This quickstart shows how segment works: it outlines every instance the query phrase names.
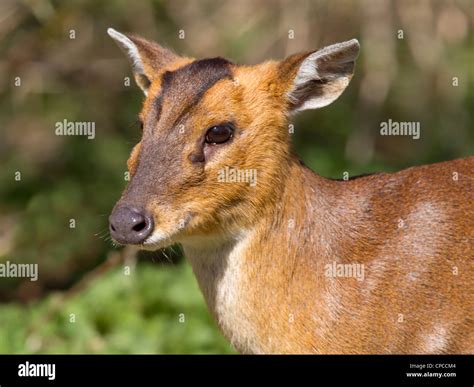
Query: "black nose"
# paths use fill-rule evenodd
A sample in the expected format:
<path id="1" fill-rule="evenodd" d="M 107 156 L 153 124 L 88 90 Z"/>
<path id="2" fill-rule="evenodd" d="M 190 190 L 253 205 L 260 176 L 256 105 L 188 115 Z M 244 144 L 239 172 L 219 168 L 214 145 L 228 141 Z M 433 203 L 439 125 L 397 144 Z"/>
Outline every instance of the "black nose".
<path id="1" fill-rule="evenodd" d="M 109 225 L 111 236 L 118 242 L 124 244 L 142 244 L 152 232 L 154 227 L 153 222 L 153 217 L 146 213 L 145 211 L 134 208 L 130 208 L 125 206 L 114 208 L 109 219 Z"/>

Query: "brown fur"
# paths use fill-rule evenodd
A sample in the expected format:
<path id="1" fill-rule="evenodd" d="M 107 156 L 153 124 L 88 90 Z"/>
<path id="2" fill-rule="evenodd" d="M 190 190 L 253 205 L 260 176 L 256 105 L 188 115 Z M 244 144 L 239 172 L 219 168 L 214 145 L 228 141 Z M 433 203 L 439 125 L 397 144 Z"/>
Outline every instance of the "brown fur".
<path id="1" fill-rule="evenodd" d="M 166 239 L 144 248 L 158 248 L 177 242 L 182 243 L 210 309 L 224 333 L 240 351 L 258 353 L 474 353 L 474 157 L 409 169 L 391 174 L 378 174 L 347 181 L 334 181 L 318 176 L 301 164 L 291 151 L 287 127 L 289 110 L 298 106 L 287 97 L 299 67 L 308 54 L 295 55 L 282 62 L 271 61 L 255 66 L 227 65 L 224 75 L 197 97 L 195 92 L 209 79 L 203 69 L 191 74 L 187 70 L 194 60 L 166 54 L 167 62 L 153 60 L 153 46 L 139 52 L 147 57 L 151 83 L 140 117 L 144 123 L 143 139 L 131 154 L 128 165 L 133 177 L 119 203 L 146 207 L 154 216 L 155 228 L 166 234 Z M 231 142 L 217 146 L 202 146 L 206 128 L 227 121 L 235 123 L 236 131 Z M 217 181 L 218 171 L 227 166 L 242 170 L 258 170 L 258 182 L 255 188 L 243 183 L 228 184 Z M 365 268 L 365 279 L 327 277 L 325 267 L 334 262 L 363 264 Z M 340 94 L 348 81 L 318 82 L 318 94 Z M 168 71 L 181 78 L 164 92 L 163 79 Z M 157 116 L 156 102 L 161 96 L 160 110 Z M 344 62 L 344 71 L 353 70 Z"/>
<path id="2" fill-rule="evenodd" d="M 250 250 L 258 252 L 258 265 L 252 255 L 246 255 L 241 298 L 249 301 L 249 310 L 261 311 L 254 316 L 262 352 L 373 353 L 473 353 L 474 295 L 473 277 L 474 215 L 473 157 L 456 161 L 409 169 L 393 174 L 381 174 L 344 182 L 326 180 L 301 167 L 295 160 L 285 183 L 280 206 L 274 214 L 272 224 L 262 224 Z M 366 280 L 360 282 L 353 278 L 326 278 L 324 265 L 334 261 L 341 263 L 363 263 L 366 267 Z M 436 335 L 439 329 L 445 331 L 446 342 L 438 348 L 430 348 L 429 334 Z M 459 173 L 459 181 L 453 181 L 452 173 Z M 294 228 L 288 228 L 289 218 L 294 220 Z M 401 218 L 405 226 L 399 228 Z M 458 275 L 452 274 L 456 266 Z"/>

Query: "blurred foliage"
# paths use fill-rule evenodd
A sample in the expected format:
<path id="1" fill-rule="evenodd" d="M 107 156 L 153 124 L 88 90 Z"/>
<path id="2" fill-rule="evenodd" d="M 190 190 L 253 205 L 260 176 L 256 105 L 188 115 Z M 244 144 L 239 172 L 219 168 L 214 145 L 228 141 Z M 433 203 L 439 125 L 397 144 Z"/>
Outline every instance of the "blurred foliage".
<path id="1" fill-rule="evenodd" d="M 272 1 L 231 0 L 165 1 L 23 0 L 1 0 L 0 13 L 0 261 L 39 263 L 39 281 L 0 279 L 0 352 L 125 352 L 134 353 L 227 352 L 231 350 L 211 320 L 187 263 L 175 256 L 169 265 L 163 253 L 156 252 L 154 265 L 142 255 L 132 276 L 125 277 L 120 266 L 101 276 L 55 311 L 54 305 L 61 292 L 67 292 L 90 271 L 108 259 L 113 248 L 107 240 L 107 215 L 124 187 L 125 160 L 140 136 L 136 121 L 142 95 L 134 85 L 124 86 L 124 78 L 131 76 L 126 59 L 106 34 L 107 27 L 134 32 L 173 48 L 178 52 L 197 57 L 226 56 L 238 63 L 255 63 L 270 58 L 278 58 L 356 37 L 360 40 L 362 49 L 352 84 L 338 101 L 325 109 L 304 113 L 295 118 L 294 146 L 307 164 L 324 176 L 340 179 L 346 170 L 352 175 L 377 171 L 392 171 L 412 165 L 440 161 L 474 154 L 474 75 L 473 2 L 469 0 L 445 1 L 348 1 L 344 0 Z M 379 124 L 389 119 L 421 122 L 421 138 L 379 136 Z M 95 121 L 97 138 L 55 136 L 55 121 Z M 76 323 L 68 322 L 70 312 L 76 314 Z M 181 312 L 187 317 L 184 324 L 177 321 Z M 76 219 L 76 228 L 69 228 L 70 219 Z M 457 88 L 452 85 L 453 77 L 460 79 Z M 15 172 L 21 172 L 21 181 L 15 181 Z M 185 39 L 179 39 L 180 30 L 185 31 Z"/>
<path id="2" fill-rule="evenodd" d="M 191 270 L 188 265 L 162 266 L 158 271 L 148 264 L 138 265 L 136 271 L 127 276 L 119 269 L 109 272 L 80 294 L 63 304 L 57 313 L 52 314 L 48 312 L 57 299 L 55 294 L 38 303 L 33 303 L 27 308 L 20 308 L 12 303 L 2 307 L 0 317 L 2 332 L 0 336 L 0 353 L 217 353 L 231 353 L 230 347 L 222 336 L 216 334 L 214 325 L 203 303 Z"/>

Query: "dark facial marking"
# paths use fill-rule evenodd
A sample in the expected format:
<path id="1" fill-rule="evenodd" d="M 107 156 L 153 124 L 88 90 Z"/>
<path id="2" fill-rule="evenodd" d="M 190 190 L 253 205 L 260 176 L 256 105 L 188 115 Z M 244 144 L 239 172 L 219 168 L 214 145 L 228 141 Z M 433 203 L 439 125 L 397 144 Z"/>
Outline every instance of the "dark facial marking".
<path id="1" fill-rule="evenodd" d="M 195 61 L 173 72 L 165 72 L 162 77 L 162 86 L 160 95 L 154 100 L 155 110 L 152 114 L 154 119 L 157 119 L 161 113 L 163 101 L 166 99 L 171 101 L 178 112 L 172 122 L 168 123 L 171 129 L 189 112 L 191 108 L 197 104 L 207 90 L 220 80 L 225 78 L 232 79 L 231 67 L 232 63 L 222 58 L 218 57 Z"/>
<path id="2" fill-rule="evenodd" d="M 170 72 L 165 72 L 162 77 L 161 82 L 161 91 L 159 95 L 154 99 L 152 106 L 152 111 L 148 118 L 152 126 L 159 118 L 161 114 L 164 96 L 170 86 L 172 77 Z"/>

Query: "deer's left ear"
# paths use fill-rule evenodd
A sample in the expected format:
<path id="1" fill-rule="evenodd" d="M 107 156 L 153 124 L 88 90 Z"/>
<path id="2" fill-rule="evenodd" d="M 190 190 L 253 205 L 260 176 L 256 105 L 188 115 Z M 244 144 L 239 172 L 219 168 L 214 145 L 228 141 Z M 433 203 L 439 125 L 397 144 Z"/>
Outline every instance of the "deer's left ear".
<path id="1" fill-rule="evenodd" d="M 147 91 L 157 74 L 161 72 L 165 66 L 181 58 L 171 51 L 155 43 L 134 35 L 125 35 L 109 27 L 107 32 L 127 56 L 131 64 L 135 79 L 137 83 L 146 95 Z"/>
<path id="2" fill-rule="evenodd" d="M 355 65 L 355 61 L 358 55 L 360 46 L 356 38 L 352 40 L 332 45 L 311 53 L 292 55 L 280 63 L 279 68 L 279 73 L 283 81 L 287 86 L 287 96 L 289 100 L 289 111 L 293 113 L 299 111 L 323 107 L 331 103 L 339 97 L 347 86 L 353 74 Z"/>

